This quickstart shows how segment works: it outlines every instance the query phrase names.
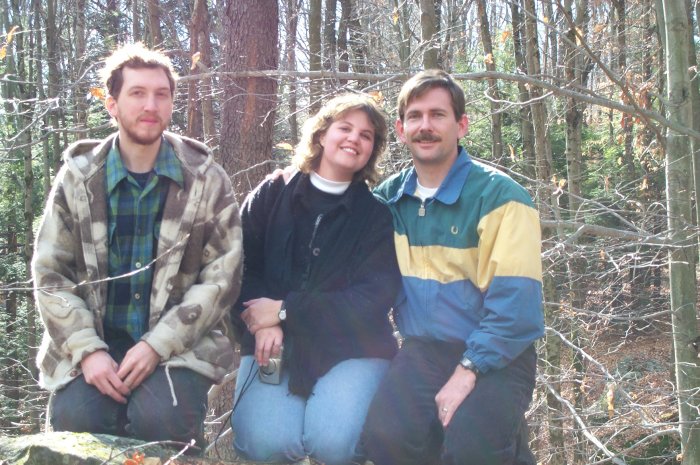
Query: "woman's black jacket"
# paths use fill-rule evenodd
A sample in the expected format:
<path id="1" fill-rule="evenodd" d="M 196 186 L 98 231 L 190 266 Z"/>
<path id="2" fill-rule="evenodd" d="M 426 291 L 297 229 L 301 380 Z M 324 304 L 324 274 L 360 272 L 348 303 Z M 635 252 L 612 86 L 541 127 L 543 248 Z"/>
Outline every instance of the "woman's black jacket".
<path id="1" fill-rule="evenodd" d="M 285 300 L 287 319 L 283 323 L 285 350 L 285 365 L 290 371 L 290 392 L 307 397 L 317 379 L 341 361 L 353 358 L 372 357 L 390 359 L 396 354 L 397 346 L 388 317 L 401 281 L 395 253 L 391 212 L 374 197 L 364 182 L 354 182 L 331 210 L 319 218 L 309 203 L 313 187 L 307 174 L 297 173 L 286 186 L 282 177 L 262 182 L 245 200 L 241 209 L 244 243 L 244 273 L 241 295 L 233 310 L 233 319 L 244 356 L 254 353 L 254 338 L 246 329 L 240 317 L 244 302 L 253 298 L 265 297 Z"/>

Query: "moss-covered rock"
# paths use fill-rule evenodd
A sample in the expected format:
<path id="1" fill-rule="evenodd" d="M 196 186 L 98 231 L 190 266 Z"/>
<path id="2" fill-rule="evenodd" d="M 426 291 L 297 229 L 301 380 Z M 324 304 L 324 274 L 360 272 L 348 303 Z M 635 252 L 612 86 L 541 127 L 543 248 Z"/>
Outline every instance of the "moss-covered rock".
<path id="1" fill-rule="evenodd" d="M 133 458 L 135 453 L 144 454 L 140 464 L 147 465 L 161 465 L 177 455 L 179 448 L 171 447 L 162 444 L 146 443 L 137 440 L 101 434 L 57 432 L 15 437 L 0 437 L 0 465 L 124 465 L 128 458 Z M 205 465 L 224 464 L 224 462 L 192 457 L 180 456 L 171 464 Z"/>

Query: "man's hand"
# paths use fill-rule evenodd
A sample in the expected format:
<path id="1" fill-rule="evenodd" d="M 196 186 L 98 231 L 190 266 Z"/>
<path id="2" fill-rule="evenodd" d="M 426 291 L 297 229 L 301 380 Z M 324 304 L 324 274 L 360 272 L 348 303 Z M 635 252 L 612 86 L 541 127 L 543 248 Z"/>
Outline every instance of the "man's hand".
<path id="1" fill-rule="evenodd" d="M 130 389 L 122 380 L 118 375 L 119 366 L 111 356 L 104 350 L 98 350 L 83 358 L 80 363 L 84 378 L 87 383 L 96 387 L 103 395 L 107 395 L 119 403 L 126 404 L 126 396 L 130 394 Z"/>
<path id="2" fill-rule="evenodd" d="M 141 341 L 128 350 L 117 371 L 117 376 L 132 390 L 138 387 L 155 369 L 160 361 L 160 356 L 147 342 Z"/>
<path id="3" fill-rule="evenodd" d="M 247 327 L 249 332 L 254 335 L 261 329 L 265 328 L 269 328 L 280 324 L 279 314 L 283 300 L 274 300 L 264 297 L 262 298 L 252 299 L 243 303 L 246 309 L 240 314 Z"/>
<path id="4" fill-rule="evenodd" d="M 458 365 L 453 374 L 447 382 L 436 395 L 435 400 L 439 418 L 444 428 L 448 426 L 456 410 L 472 391 L 476 382 L 476 376 L 474 372 Z"/>
<path id="5" fill-rule="evenodd" d="M 291 165 L 287 165 L 284 169 L 277 168 L 273 172 L 268 174 L 265 178 L 265 180 L 275 180 L 282 176 L 285 184 L 288 184 L 290 180 L 294 174 L 297 170 L 297 168 Z"/>
<path id="6" fill-rule="evenodd" d="M 255 335 L 256 346 L 255 351 L 255 358 L 259 366 L 267 366 L 270 357 L 276 357 L 280 355 L 283 342 L 283 329 L 278 325 L 273 327 L 260 329 Z"/>

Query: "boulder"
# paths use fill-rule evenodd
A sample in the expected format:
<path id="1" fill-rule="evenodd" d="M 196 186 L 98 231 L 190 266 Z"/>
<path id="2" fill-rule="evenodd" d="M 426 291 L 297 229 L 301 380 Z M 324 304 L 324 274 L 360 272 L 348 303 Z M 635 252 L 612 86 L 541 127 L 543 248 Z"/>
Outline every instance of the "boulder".
<path id="1" fill-rule="evenodd" d="M 47 433 L 14 437 L 0 437 L 0 465 L 163 465 L 172 459 L 169 465 L 221 465 L 233 463 L 178 454 L 184 448 L 178 445 L 165 443 L 147 443 L 138 440 L 101 434 L 57 432 Z M 240 464 L 244 462 L 234 462 Z"/>

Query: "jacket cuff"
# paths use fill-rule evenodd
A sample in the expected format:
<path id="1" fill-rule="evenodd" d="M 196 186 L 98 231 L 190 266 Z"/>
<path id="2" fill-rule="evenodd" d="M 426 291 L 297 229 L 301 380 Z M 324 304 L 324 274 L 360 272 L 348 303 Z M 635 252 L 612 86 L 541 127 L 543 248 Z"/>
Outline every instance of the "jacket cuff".
<path id="1" fill-rule="evenodd" d="M 479 372 L 479 373 L 483 374 L 489 371 L 492 368 L 486 364 L 483 357 L 479 356 L 477 353 L 470 349 L 468 349 L 463 353 L 463 357 L 467 358 L 475 365 Z"/>
<path id="2" fill-rule="evenodd" d="M 303 330 L 305 327 L 303 320 L 309 317 L 304 311 L 304 315 L 300 314 L 303 312 L 294 311 L 300 307 L 301 294 L 300 292 L 292 291 L 287 294 L 283 299 L 286 310 L 286 318 L 284 323 L 289 330 L 296 333 Z"/>
<path id="3" fill-rule="evenodd" d="M 94 328 L 85 328 L 71 334 L 64 344 L 63 349 L 70 356 L 72 366 L 77 366 L 86 356 L 99 350 L 108 350 L 108 346 L 104 340 L 100 338 Z"/>
<path id="4" fill-rule="evenodd" d="M 154 327 L 153 330 L 143 335 L 141 339 L 147 343 L 160 355 L 161 361 L 169 360 L 174 353 L 182 353 L 184 350 L 184 346 L 179 341 L 181 340 L 176 335 L 176 334 L 163 325 L 159 324 Z"/>

